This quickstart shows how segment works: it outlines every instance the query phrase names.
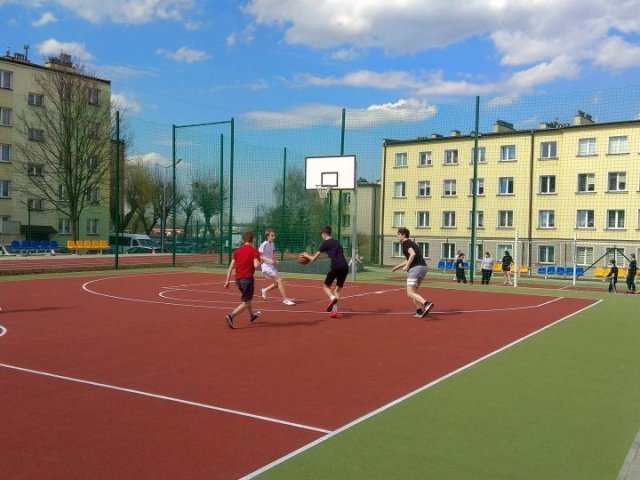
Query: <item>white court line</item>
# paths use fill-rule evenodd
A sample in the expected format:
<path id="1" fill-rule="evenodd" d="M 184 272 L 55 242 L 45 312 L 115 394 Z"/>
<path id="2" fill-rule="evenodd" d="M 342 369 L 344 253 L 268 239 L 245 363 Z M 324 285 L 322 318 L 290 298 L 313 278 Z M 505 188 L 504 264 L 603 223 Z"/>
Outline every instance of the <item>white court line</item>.
<path id="1" fill-rule="evenodd" d="M 459 368 L 403 396 L 365 415 L 358 418 L 353 421 L 302 447 L 239 479 L 240 480 L 248 480 L 253 478 L 316 446 L 353 427 L 371 418 L 414 396 L 427 390 L 449 378 L 470 368 L 552 327 L 557 324 L 589 309 L 599 304 L 603 300 L 598 301 L 566 316 L 521 338 Z"/>
<path id="2" fill-rule="evenodd" d="M 221 407 L 186 400 L 122 387 L 65 376 L 42 371 L 34 370 L 17 366 L 0 363 L 0 367 L 33 374 L 102 388 L 112 390 L 163 400 L 177 403 L 216 411 L 264 421 L 301 429 L 324 433 L 329 433 L 332 431 L 316 427 L 300 424 L 279 419 Z"/>
<path id="3" fill-rule="evenodd" d="M 163 305 L 182 306 L 198 308 L 223 310 L 228 308 L 228 306 L 201 305 L 189 303 L 185 300 L 160 301 L 143 299 L 112 295 L 92 290 L 89 285 L 105 280 L 118 279 L 124 278 L 117 276 L 113 276 L 89 281 L 83 284 L 82 288 L 89 293 L 117 300 Z M 539 308 L 553 302 L 563 299 L 565 297 L 554 297 L 549 301 L 534 305 L 526 306 L 489 309 L 445 311 L 432 310 L 432 314 L 485 313 L 490 312 L 512 311 L 525 310 Z M 405 316 L 411 313 L 406 311 L 390 312 L 366 311 L 356 311 L 344 310 L 344 312 L 353 315 L 372 315 L 387 316 L 400 315 Z M 261 311 L 268 312 L 306 313 L 313 314 L 322 312 L 317 310 L 283 309 L 279 309 L 261 308 Z M 341 298 L 348 298 L 356 296 L 364 296 L 374 294 L 380 294 L 381 290 L 374 292 L 366 292 L 362 294 L 356 294 L 352 296 L 344 296 Z M 317 300 L 310 303 L 320 303 L 326 300 Z M 398 288 L 387 291 L 404 290 L 404 288 Z M 166 298 L 160 294 L 161 298 Z M 550 295 L 543 295 L 547 297 Z"/>
<path id="4" fill-rule="evenodd" d="M 0 337 L 4 336 L 7 332 L 8 331 L 4 326 L 0 325 Z"/>

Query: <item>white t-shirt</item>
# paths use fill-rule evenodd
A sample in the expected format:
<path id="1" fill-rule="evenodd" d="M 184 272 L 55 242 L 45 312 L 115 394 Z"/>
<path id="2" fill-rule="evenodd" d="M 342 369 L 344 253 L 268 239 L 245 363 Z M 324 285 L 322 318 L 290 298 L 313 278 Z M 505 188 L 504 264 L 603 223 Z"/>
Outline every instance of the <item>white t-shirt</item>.
<path id="1" fill-rule="evenodd" d="M 260 246 L 258 250 L 261 256 L 269 260 L 273 260 L 273 255 L 275 250 L 275 246 L 273 242 L 264 241 Z M 263 273 L 267 274 L 272 276 L 277 274 L 277 271 L 274 265 L 264 262 L 261 265 L 261 269 Z"/>
<path id="2" fill-rule="evenodd" d="M 482 262 L 482 269 L 485 270 L 492 270 L 494 265 L 494 259 L 490 257 L 489 258 L 485 257 L 483 257 Z"/>

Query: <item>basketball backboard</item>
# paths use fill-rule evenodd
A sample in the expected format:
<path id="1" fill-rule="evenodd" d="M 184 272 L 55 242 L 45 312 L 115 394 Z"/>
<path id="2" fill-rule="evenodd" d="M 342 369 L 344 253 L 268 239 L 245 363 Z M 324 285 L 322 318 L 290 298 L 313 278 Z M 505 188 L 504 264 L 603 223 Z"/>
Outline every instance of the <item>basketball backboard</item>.
<path id="1" fill-rule="evenodd" d="M 314 190 L 320 187 L 329 187 L 333 190 L 351 190 L 355 189 L 356 179 L 356 157 L 353 155 L 341 156 L 305 157 L 305 168 L 306 190 Z"/>

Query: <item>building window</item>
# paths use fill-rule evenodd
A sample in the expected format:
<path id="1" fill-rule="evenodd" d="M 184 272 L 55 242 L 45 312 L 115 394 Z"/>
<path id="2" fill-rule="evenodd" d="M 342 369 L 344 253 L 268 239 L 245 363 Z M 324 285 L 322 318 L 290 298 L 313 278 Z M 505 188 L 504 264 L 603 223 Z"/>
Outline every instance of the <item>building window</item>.
<path id="1" fill-rule="evenodd" d="M 478 177 L 477 181 L 476 196 L 484 196 L 485 192 L 484 187 L 484 179 Z M 469 189 L 469 195 L 472 196 L 473 194 L 473 186 L 474 180 L 470 178 Z"/>
<path id="2" fill-rule="evenodd" d="M 343 214 L 342 217 L 342 226 L 346 227 L 350 227 L 351 225 L 351 216 L 348 214 Z"/>
<path id="3" fill-rule="evenodd" d="M 622 192 L 626 191 L 626 172 L 609 172 L 608 177 L 608 192 Z"/>
<path id="4" fill-rule="evenodd" d="M 554 246 L 549 246 L 541 245 L 538 249 L 538 260 L 540 264 L 551 264 L 555 263 L 555 250 Z"/>
<path id="5" fill-rule="evenodd" d="M 99 162 L 98 161 L 98 157 L 96 156 L 93 156 L 89 157 L 88 162 L 89 169 L 92 173 L 93 172 L 97 171 Z M 348 195 L 345 193 L 343 193 L 343 195 Z"/>
<path id="6" fill-rule="evenodd" d="M 90 88 L 89 93 L 89 97 L 88 104 L 98 106 L 99 104 L 99 97 L 100 93 L 99 89 Z"/>
<path id="7" fill-rule="evenodd" d="M 555 214 L 554 210 L 539 210 L 539 228 L 544 229 L 548 229 L 555 228 Z"/>
<path id="8" fill-rule="evenodd" d="M 443 228 L 455 228 L 456 226 L 456 212 L 454 211 L 443 211 L 443 220 L 442 224 Z"/>
<path id="9" fill-rule="evenodd" d="M 458 163 L 458 150 L 456 149 L 451 149 L 449 150 L 445 150 L 444 155 L 444 164 L 447 165 L 453 165 Z"/>
<path id="10" fill-rule="evenodd" d="M 43 200 L 41 199 L 28 199 L 27 205 L 28 209 L 28 210 L 35 211 L 42 211 L 43 209 Z"/>
<path id="11" fill-rule="evenodd" d="M 41 164 L 29 164 L 27 167 L 27 174 L 30 176 L 43 176 L 44 172 L 44 166 Z"/>
<path id="12" fill-rule="evenodd" d="M 63 83 L 60 88 L 60 92 L 59 90 L 61 100 L 66 101 L 70 101 L 71 99 L 72 94 L 71 90 L 71 85 L 67 83 Z"/>
<path id="13" fill-rule="evenodd" d="M 10 198 L 10 181 L 8 180 L 4 180 L 0 179 L 0 198 Z"/>
<path id="14" fill-rule="evenodd" d="M 623 248 L 614 248 L 608 247 L 610 248 L 606 248 L 606 258 L 607 264 L 611 259 L 615 259 L 618 267 L 625 267 L 625 257 Z"/>
<path id="15" fill-rule="evenodd" d="M 578 174 L 578 184 L 577 191 L 580 193 L 595 192 L 595 174 Z"/>
<path id="16" fill-rule="evenodd" d="M 586 266 L 593 264 L 594 255 L 594 251 L 593 247 L 582 247 L 578 246 L 576 250 L 576 261 L 577 265 Z"/>
<path id="17" fill-rule="evenodd" d="M 395 182 L 394 185 L 394 198 L 402 198 L 406 197 L 406 182 Z"/>
<path id="18" fill-rule="evenodd" d="M 476 210 L 476 228 L 484 228 L 484 213 L 485 212 Z M 472 224 L 473 211 L 470 211 L 469 218 L 469 228 L 471 228 Z"/>
<path id="19" fill-rule="evenodd" d="M 539 193 L 542 194 L 556 194 L 556 176 L 540 176 Z"/>
<path id="20" fill-rule="evenodd" d="M 595 219 L 594 210 L 577 210 L 576 224 L 576 228 L 581 229 L 590 229 L 595 227 L 594 217 Z"/>
<path id="21" fill-rule="evenodd" d="M 401 247 L 401 243 L 399 242 L 392 242 L 392 255 L 394 258 L 399 257 L 403 257 L 402 249 Z"/>
<path id="22" fill-rule="evenodd" d="M 12 110 L 9 108 L 4 107 L 0 107 L 0 125 L 5 126 L 11 126 L 12 124 Z"/>
<path id="23" fill-rule="evenodd" d="M 514 145 L 505 145 L 500 147 L 500 161 L 515 161 L 516 159 L 516 146 Z"/>
<path id="24" fill-rule="evenodd" d="M 44 130 L 40 129 L 29 128 L 28 133 L 28 140 L 33 141 L 41 142 L 44 141 Z"/>
<path id="25" fill-rule="evenodd" d="M 58 224 L 58 233 L 61 234 L 70 234 L 70 222 L 69 218 L 60 218 Z"/>
<path id="26" fill-rule="evenodd" d="M 88 191 L 87 196 L 87 202 L 94 204 L 100 203 L 99 202 L 99 189 L 97 188 L 93 188 Z"/>
<path id="27" fill-rule="evenodd" d="M 498 228 L 513 228 L 513 221 L 514 217 L 513 215 L 513 211 L 509 210 L 499 210 L 498 213 Z"/>
<path id="28" fill-rule="evenodd" d="M 457 195 L 456 186 L 456 181 L 455 179 L 452 179 L 448 180 L 444 180 L 443 185 L 443 195 L 446 197 L 456 196 Z"/>
<path id="29" fill-rule="evenodd" d="M 511 244 L 498 244 L 496 248 L 497 248 L 496 252 L 496 258 L 495 256 L 496 261 L 501 261 L 505 253 L 505 251 L 510 251 L 508 252 L 513 253 L 513 245 Z"/>
<path id="30" fill-rule="evenodd" d="M 424 259 L 429 257 L 429 243 L 427 242 L 417 242 L 418 247 L 420 250 Z"/>
<path id="31" fill-rule="evenodd" d="M 629 154 L 628 136 L 614 136 L 609 138 L 609 143 L 608 154 L 612 155 L 617 154 Z"/>
<path id="32" fill-rule="evenodd" d="M 425 181 L 419 181 L 418 184 L 418 197 L 431 197 L 430 182 L 431 181 L 427 180 Z"/>
<path id="33" fill-rule="evenodd" d="M 60 185 L 59 188 L 59 200 L 62 201 L 68 201 L 68 193 L 66 188 L 64 185 Z"/>
<path id="34" fill-rule="evenodd" d="M 549 142 L 541 142 L 540 147 L 540 159 L 553 159 L 557 158 L 557 141 L 551 141 Z"/>
<path id="35" fill-rule="evenodd" d="M 395 156 L 395 167 L 405 167 L 408 165 L 407 162 L 407 153 L 396 153 Z"/>
<path id="36" fill-rule="evenodd" d="M 393 212 L 393 222 L 392 227 L 396 228 L 405 227 L 405 212 Z"/>
<path id="37" fill-rule="evenodd" d="M 86 234 L 89 235 L 97 235 L 98 233 L 98 219 L 87 219 L 86 227 L 87 225 Z"/>
<path id="38" fill-rule="evenodd" d="M 344 249 L 351 249 L 351 237 L 349 236 L 343 236 L 341 242 L 342 245 Z"/>
<path id="39" fill-rule="evenodd" d="M 607 210 L 607 229 L 625 229 L 625 210 Z"/>
<path id="40" fill-rule="evenodd" d="M 486 147 L 478 147 L 478 155 L 477 162 L 478 164 L 485 163 L 486 163 Z M 471 148 L 471 152 L 470 156 L 471 160 L 471 165 L 472 163 L 473 165 L 475 148 Z"/>
<path id="41" fill-rule="evenodd" d="M 0 144 L 0 162 L 10 162 L 11 160 L 11 145 L 7 144 Z"/>
<path id="42" fill-rule="evenodd" d="M 0 88 L 5 89 L 12 89 L 12 79 L 13 73 L 9 71 L 4 70 L 0 70 Z"/>
<path id="43" fill-rule="evenodd" d="M 342 200 L 343 204 L 347 205 L 351 204 L 351 193 L 349 192 L 342 192 Z M 93 171 L 97 169 L 97 157 L 91 157 L 90 162 L 90 167 Z M 91 160 L 94 160 L 94 163 L 91 163 Z"/>
<path id="44" fill-rule="evenodd" d="M 418 162 L 418 166 L 420 167 L 431 166 L 432 164 L 432 152 L 430 151 L 424 151 L 426 152 L 421 152 L 419 153 Z"/>
<path id="45" fill-rule="evenodd" d="M 578 146 L 578 156 L 591 156 L 596 155 L 596 138 L 585 138 L 583 139 L 579 139 Z"/>
<path id="46" fill-rule="evenodd" d="M 514 181 L 513 177 L 499 177 L 499 195 L 510 195 L 514 194 Z"/>
<path id="47" fill-rule="evenodd" d="M 28 97 L 28 103 L 29 105 L 42 107 L 44 103 L 44 95 L 31 92 L 29 92 Z"/>
<path id="48" fill-rule="evenodd" d="M 443 243 L 442 246 L 442 258 L 447 259 L 453 259 L 456 255 L 456 244 L 454 243 Z"/>
<path id="49" fill-rule="evenodd" d="M 417 213 L 416 226 L 419 228 L 428 228 L 430 225 L 430 216 L 428 211 L 418 211 Z"/>

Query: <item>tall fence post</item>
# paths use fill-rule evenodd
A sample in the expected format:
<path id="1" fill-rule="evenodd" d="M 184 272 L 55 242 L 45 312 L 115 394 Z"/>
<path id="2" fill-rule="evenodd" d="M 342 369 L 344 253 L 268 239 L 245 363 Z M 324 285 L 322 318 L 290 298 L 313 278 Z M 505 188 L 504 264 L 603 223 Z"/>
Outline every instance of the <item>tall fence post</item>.
<path id="1" fill-rule="evenodd" d="M 219 200 L 220 204 L 219 219 L 219 233 L 218 237 L 219 259 L 219 264 L 223 265 L 223 259 L 224 241 L 223 237 L 224 231 L 224 187 L 224 135 L 220 133 L 220 154 L 219 177 Z"/>
<path id="2" fill-rule="evenodd" d="M 114 172 L 115 176 L 114 187 L 114 207 L 115 211 L 114 216 L 115 222 L 115 249 L 114 266 L 117 271 L 119 267 L 120 231 L 120 153 L 120 112 L 116 110 L 116 122 L 115 129 L 116 141 L 115 164 Z"/>
<path id="3" fill-rule="evenodd" d="M 469 264 L 470 270 L 470 283 L 474 284 L 474 279 L 476 256 L 476 247 L 477 209 L 477 194 L 478 154 L 479 122 L 479 115 L 480 97 L 476 95 L 475 110 L 474 145 L 473 164 L 473 180 L 471 223 L 471 243 L 469 255 L 470 260 Z"/>
<path id="4" fill-rule="evenodd" d="M 229 195 L 229 207 L 228 238 L 228 245 L 229 249 L 228 256 L 228 263 L 231 263 L 232 251 L 233 229 L 233 197 L 234 175 L 234 151 L 235 141 L 234 122 L 234 118 L 231 118 L 230 123 L 231 141 L 230 148 L 230 152 Z"/>

